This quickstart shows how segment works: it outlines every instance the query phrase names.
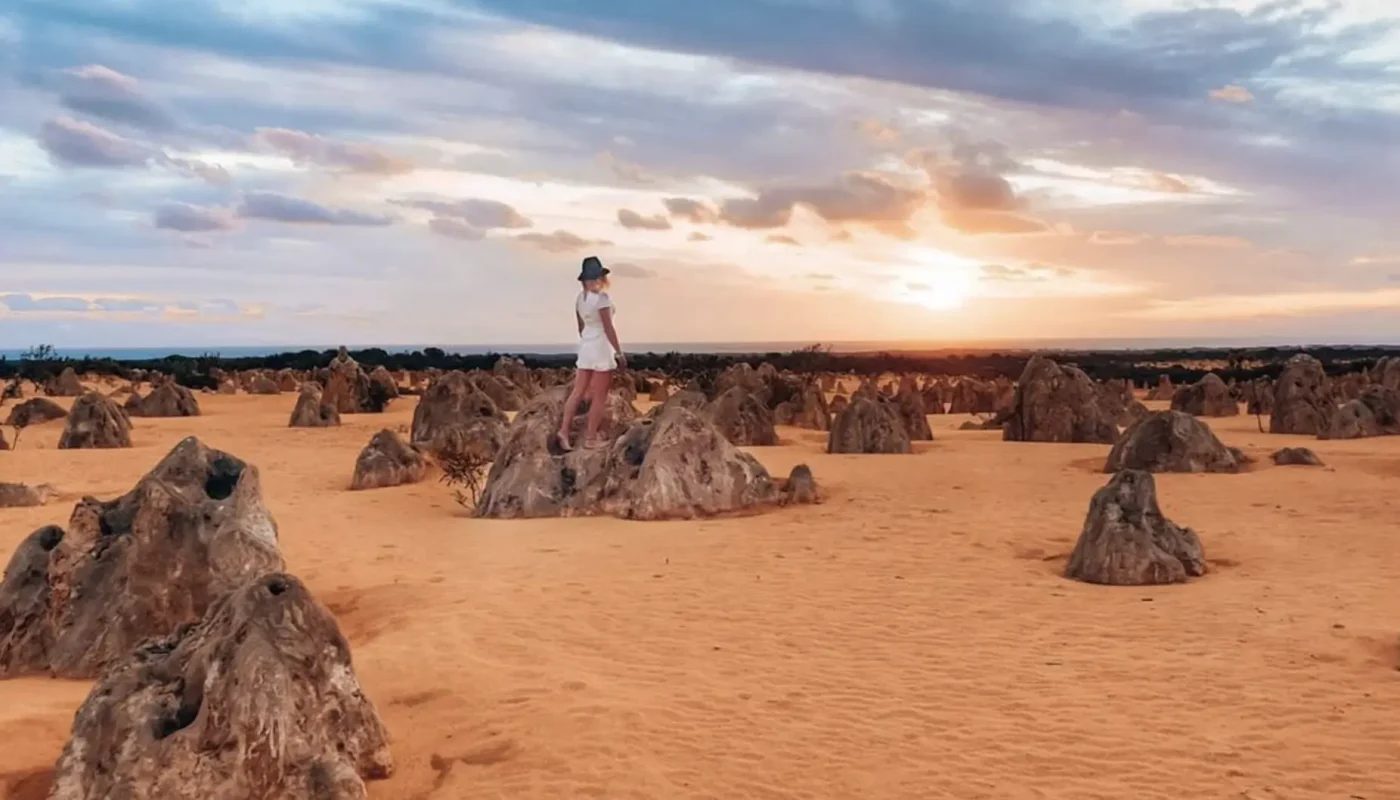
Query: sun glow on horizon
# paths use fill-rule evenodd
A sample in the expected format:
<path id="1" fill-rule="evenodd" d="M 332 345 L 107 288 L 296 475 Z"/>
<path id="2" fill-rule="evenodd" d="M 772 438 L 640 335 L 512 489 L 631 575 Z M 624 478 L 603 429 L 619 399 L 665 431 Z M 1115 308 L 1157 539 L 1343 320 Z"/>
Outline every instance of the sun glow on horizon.
<path id="1" fill-rule="evenodd" d="M 974 292 L 977 280 L 977 265 L 970 260 L 943 252 L 921 248 L 906 251 L 904 264 L 897 274 L 897 280 L 892 286 L 889 295 L 897 301 L 920 306 L 931 311 L 953 311 L 963 307 Z"/>

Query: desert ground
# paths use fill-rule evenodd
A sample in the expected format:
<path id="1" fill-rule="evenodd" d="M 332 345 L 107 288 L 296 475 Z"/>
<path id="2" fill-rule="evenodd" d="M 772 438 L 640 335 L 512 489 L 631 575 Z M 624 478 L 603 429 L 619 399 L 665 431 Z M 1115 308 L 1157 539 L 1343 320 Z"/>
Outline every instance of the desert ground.
<path id="1" fill-rule="evenodd" d="M 1205 420 L 1224 440 L 1261 460 L 1244 475 L 1157 475 L 1163 511 L 1200 534 L 1212 572 L 1185 585 L 1128 588 L 1085 585 L 1059 576 L 1102 475 L 1107 446 L 1005 443 L 997 431 L 956 431 L 965 416 L 930 416 L 937 438 L 907 455 L 824 455 L 825 434 L 782 427 L 782 446 L 750 449 L 775 475 L 810 463 L 824 494 L 823 504 L 700 522 L 637 523 L 605 518 L 500 521 L 472 519 L 437 480 L 388 489 L 348 492 L 355 457 L 376 430 L 408 425 L 417 398 L 400 398 L 385 415 L 351 415 L 338 428 L 288 429 L 295 394 L 276 396 L 200 395 L 201 418 L 135 420 L 132 450 L 57 451 L 62 421 L 25 429 L 16 451 L 0 454 L 0 479 L 55 484 L 61 495 L 42 508 L 0 510 L 0 558 L 41 524 L 64 524 L 75 500 L 123 494 L 181 438 L 193 434 L 258 466 L 288 565 L 336 615 L 352 646 L 357 674 L 392 734 L 396 773 L 369 786 L 372 798 L 1071 798 L 1075 800 L 1400 798 L 1400 548 L 1396 539 L 1400 436 L 1337 442 L 1261 434 L 1252 416 Z M 0 680 L 0 796 L 41 799 L 88 682 Z M 1266 455 L 1285 444 L 1312 447 L 1328 467 L 1274 467 Z"/>

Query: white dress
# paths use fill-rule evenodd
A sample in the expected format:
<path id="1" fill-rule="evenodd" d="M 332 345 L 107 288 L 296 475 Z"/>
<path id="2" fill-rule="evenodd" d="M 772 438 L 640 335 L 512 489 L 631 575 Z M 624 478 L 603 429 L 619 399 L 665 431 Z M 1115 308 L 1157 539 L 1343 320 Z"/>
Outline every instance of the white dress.
<path id="1" fill-rule="evenodd" d="M 616 354 L 606 335 L 601 316 L 601 310 L 614 308 L 606 292 L 592 293 L 585 291 L 580 293 L 576 301 L 576 311 L 583 321 L 584 326 L 580 338 L 578 357 L 576 365 L 579 370 L 608 371 L 616 369 Z"/>

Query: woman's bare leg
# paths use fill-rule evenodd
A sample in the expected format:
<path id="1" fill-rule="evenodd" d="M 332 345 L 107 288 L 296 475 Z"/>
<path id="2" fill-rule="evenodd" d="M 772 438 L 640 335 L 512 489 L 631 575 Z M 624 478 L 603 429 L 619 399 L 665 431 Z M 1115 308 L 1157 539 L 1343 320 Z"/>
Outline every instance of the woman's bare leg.
<path id="1" fill-rule="evenodd" d="M 599 428 L 607 412 L 607 401 L 612 382 L 612 371 L 598 371 L 593 373 L 588 392 L 590 403 L 587 421 L 586 436 L 587 443 L 596 441 Z"/>
<path id="2" fill-rule="evenodd" d="M 559 444 L 566 450 L 571 449 L 569 434 L 578 406 L 588 392 L 594 371 L 579 369 L 576 373 L 574 384 L 564 406 L 563 416 L 558 434 Z"/>

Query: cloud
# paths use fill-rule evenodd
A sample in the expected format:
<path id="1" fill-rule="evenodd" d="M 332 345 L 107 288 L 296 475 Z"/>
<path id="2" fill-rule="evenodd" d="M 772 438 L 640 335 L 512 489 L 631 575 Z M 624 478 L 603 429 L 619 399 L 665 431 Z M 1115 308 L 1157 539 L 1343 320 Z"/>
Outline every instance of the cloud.
<path id="1" fill-rule="evenodd" d="M 1175 194 L 1190 193 L 1194 191 L 1192 186 L 1184 180 L 1175 176 L 1160 172 L 1152 172 L 1148 179 L 1148 186 L 1158 191 Z"/>
<path id="2" fill-rule="evenodd" d="M 945 209 L 943 213 L 943 221 L 950 227 L 962 233 L 970 235 L 1015 235 L 1048 233 L 1051 229 L 1045 222 L 1026 216 L 1008 212 L 979 210 Z"/>
<path id="3" fill-rule="evenodd" d="M 466 241 L 479 241 L 485 237 L 486 232 L 463 220 L 444 217 L 435 217 L 429 221 L 428 226 L 433 233 L 450 238 Z"/>
<path id="4" fill-rule="evenodd" d="M 101 65 L 91 64 L 64 71 L 66 87 L 60 97 L 60 102 L 65 108 L 105 120 L 147 130 L 158 131 L 170 129 L 174 124 L 168 112 L 140 91 L 139 82 L 134 78 Z"/>
<path id="5" fill-rule="evenodd" d="M 1246 88 L 1231 84 L 1209 91 L 1209 97 L 1213 100 L 1227 103 L 1242 104 L 1251 102 L 1255 97 Z"/>
<path id="6" fill-rule="evenodd" d="M 718 212 L 704 202 L 688 198 L 676 197 L 663 199 L 663 204 L 672 217 L 700 224 L 715 223 L 718 219 Z"/>
<path id="7" fill-rule="evenodd" d="M 548 252 L 555 253 L 564 253 L 577 251 L 592 246 L 607 246 L 613 243 L 607 240 L 589 240 L 565 230 L 557 230 L 552 233 L 531 233 L 518 235 L 513 238 L 519 241 L 534 245 Z"/>
<path id="8" fill-rule="evenodd" d="M 502 202 L 486 199 L 469 198 L 457 200 L 391 200 L 393 204 L 429 211 L 440 217 L 456 218 L 479 230 L 505 229 L 520 229 L 533 227 L 533 221 L 520 213 L 512 206 Z"/>
<path id="9" fill-rule="evenodd" d="M 609 264 L 609 268 L 612 274 L 622 277 L 637 279 L 647 279 L 657 277 L 657 271 L 635 264 L 626 262 Z"/>
<path id="10" fill-rule="evenodd" d="M 766 237 L 766 242 L 791 246 L 801 246 L 801 242 L 790 236 L 778 234 L 771 234 Z"/>
<path id="11" fill-rule="evenodd" d="M 688 236 L 688 241 L 699 242 L 711 241 L 713 237 L 701 232 L 693 232 Z"/>
<path id="12" fill-rule="evenodd" d="M 316 224 L 354 226 L 380 226 L 389 225 L 394 221 L 392 217 L 370 214 L 349 210 L 330 208 L 310 201 L 273 192 L 253 192 L 245 195 L 236 213 L 241 218 L 304 224 Z"/>
<path id="13" fill-rule="evenodd" d="M 345 170 L 349 172 L 385 175 L 405 174 L 414 170 L 415 166 L 409 159 L 394 156 L 370 145 L 333 141 L 322 136 L 285 128 L 258 128 L 250 139 L 248 144 L 255 150 L 280 154 L 299 164 L 312 164 Z"/>
<path id="14" fill-rule="evenodd" d="M 77 297 L 53 296 L 37 298 L 29 294 L 16 293 L 0 295 L 0 305 L 14 313 L 43 312 L 79 312 L 86 311 L 91 307 L 91 303 L 87 300 Z"/>
<path id="15" fill-rule="evenodd" d="M 159 207 L 154 216 L 154 224 L 156 228 L 185 232 L 205 232 L 229 230 L 235 226 L 231 211 L 225 208 L 203 207 L 180 202 L 172 202 Z"/>
<path id="16" fill-rule="evenodd" d="M 719 219 L 728 225 L 749 229 L 769 229 L 783 227 L 790 222 L 794 209 L 800 206 L 809 209 L 826 221 L 833 223 L 864 223 L 891 232 L 902 232 L 908 220 L 924 201 L 926 195 L 921 190 L 899 186 L 882 176 L 870 173 L 850 172 L 830 185 L 781 187 L 762 190 L 755 197 L 727 199 L 720 206 Z"/>
<path id="17" fill-rule="evenodd" d="M 1089 238 L 1091 244 L 1106 246 L 1126 246 L 1139 244 L 1147 239 L 1142 234 L 1120 231 L 1093 231 Z"/>
<path id="18" fill-rule="evenodd" d="M 642 184 L 649 184 L 655 182 L 655 178 L 640 166 L 621 159 L 609 151 L 600 152 L 597 160 L 602 165 L 615 177 L 627 183 Z"/>
<path id="19" fill-rule="evenodd" d="M 1055 277 L 1067 277 L 1073 274 L 1071 270 L 1061 267 L 1053 268 L 1036 265 L 1022 266 L 1008 266 L 997 264 L 988 264 L 981 267 L 979 271 L 979 279 L 985 281 L 1024 282 L 1042 282 Z"/>
<path id="20" fill-rule="evenodd" d="M 900 132 L 893 127 L 878 120 L 868 119 L 857 123 L 856 128 L 861 135 L 876 144 L 889 145 L 898 142 L 900 138 Z"/>
<path id="21" fill-rule="evenodd" d="M 1169 246 L 1223 249 L 1249 249 L 1253 247 L 1252 243 L 1244 238 L 1233 236 L 1205 235 L 1179 235 L 1163 237 L 1163 242 Z"/>
<path id="22" fill-rule="evenodd" d="M 124 137 L 89 122 L 62 115 L 44 123 L 37 141 L 54 163 L 67 166 L 115 169 L 142 168 L 159 165 L 216 185 L 227 186 L 232 180 L 226 168 L 192 159 L 173 158 L 157 147 Z"/>
<path id="23" fill-rule="evenodd" d="M 74 166 L 108 168 L 145 167 L 157 153 L 147 145 L 125 138 L 88 122 L 65 116 L 61 116 L 44 123 L 38 142 L 43 150 L 57 163 Z"/>
<path id="24" fill-rule="evenodd" d="M 620 209 L 617 213 L 617 218 L 620 225 L 626 229 L 661 230 L 668 230 L 672 228 L 671 224 L 662 214 L 649 217 L 644 217 L 638 213 L 629 209 Z"/>

